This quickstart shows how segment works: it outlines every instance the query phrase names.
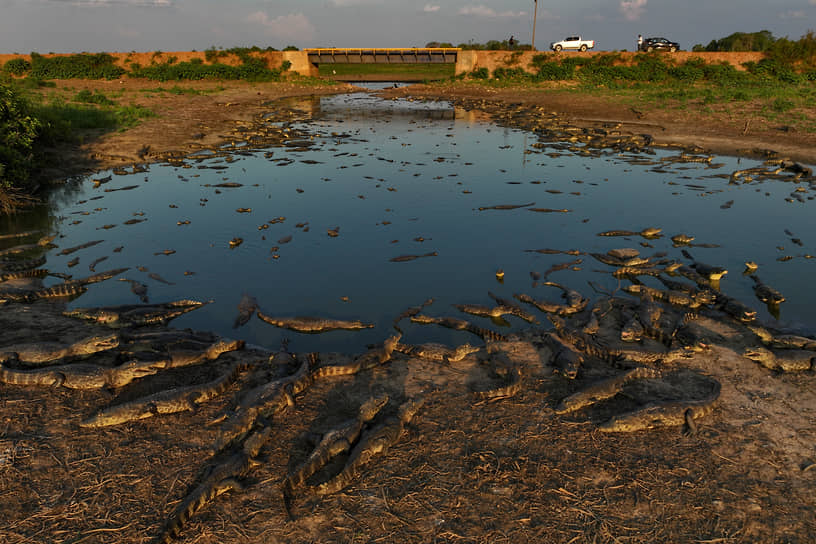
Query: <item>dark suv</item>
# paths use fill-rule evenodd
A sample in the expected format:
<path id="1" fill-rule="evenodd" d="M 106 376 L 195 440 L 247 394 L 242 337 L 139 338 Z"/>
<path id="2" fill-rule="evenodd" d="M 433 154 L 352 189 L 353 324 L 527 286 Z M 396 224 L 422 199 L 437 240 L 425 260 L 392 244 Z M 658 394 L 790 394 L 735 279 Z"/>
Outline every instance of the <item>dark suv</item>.
<path id="1" fill-rule="evenodd" d="M 662 37 L 654 37 L 652 38 L 646 38 L 641 45 L 640 50 L 650 52 L 658 50 L 666 50 L 670 52 L 675 52 L 680 48 L 678 43 L 670 41 Z"/>

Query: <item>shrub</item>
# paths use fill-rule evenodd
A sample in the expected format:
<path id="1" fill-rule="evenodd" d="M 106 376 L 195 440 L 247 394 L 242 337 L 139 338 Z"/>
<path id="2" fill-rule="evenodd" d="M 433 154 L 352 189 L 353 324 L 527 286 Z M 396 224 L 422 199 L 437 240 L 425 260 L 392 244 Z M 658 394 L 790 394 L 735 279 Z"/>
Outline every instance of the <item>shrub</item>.
<path id="1" fill-rule="evenodd" d="M 31 63 L 27 60 L 23 58 L 15 58 L 7 61 L 3 67 L 3 71 L 11 74 L 17 76 L 21 76 L 27 72 L 31 71 Z"/>
<path id="2" fill-rule="evenodd" d="M 41 125 L 40 121 L 30 113 L 27 103 L 20 98 L 9 87 L 0 87 L 0 187 L 7 188 L 23 184 L 28 180 L 33 158 L 33 150 Z"/>
<path id="3" fill-rule="evenodd" d="M 31 53 L 31 77 L 43 79 L 69 79 L 73 78 L 88 79 L 115 79 L 126 73 L 124 69 L 114 64 L 114 57 L 106 53 L 92 54 L 85 53 L 58 57 L 44 57 L 36 53 Z"/>
<path id="4" fill-rule="evenodd" d="M 487 68 L 483 67 L 474 70 L 469 74 L 471 78 L 476 79 L 489 79 L 489 72 Z"/>
<path id="5" fill-rule="evenodd" d="M 75 95 L 74 100 L 78 102 L 98 104 L 101 105 L 115 105 L 116 103 L 103 94 L 98 92 L 94 93 L 86 89 L 80 91 Z"/>

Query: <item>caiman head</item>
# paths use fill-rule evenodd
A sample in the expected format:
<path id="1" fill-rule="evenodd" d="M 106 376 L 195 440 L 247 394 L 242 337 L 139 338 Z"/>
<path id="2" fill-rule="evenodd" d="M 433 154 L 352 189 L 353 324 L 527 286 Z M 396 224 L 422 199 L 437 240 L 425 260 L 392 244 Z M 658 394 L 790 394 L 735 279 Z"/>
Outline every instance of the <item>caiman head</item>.
<path id="1" fill-rule="evenodd" d="M 388 402 L 390 397 L 386 394 L 380 396 L 371 398 L 361 405 L 359 412 L 360 419 L 363 421 L 371 421 Z"/>
<path id="2" fill-rule="evenodd" d="M 83 344 L 83 345 L 93 349 L 94 352 L 109 350 L 118 347 L 120 342 L 119 336 L 115 334 L 104 336 L 97 336 L 87 339 Z"/>
<path id="3" fill-rule="evenodd" d="M 472 353 L 478 352 L 481 348 L 479 347 L 473 346 L 468 343 L 466 343 L 456 347 L 454 350 L 454 355 L 458 360 L 463 358 Z"/>
<path id="4" fill-rule="evenodd" d="M 650 239 L 662 237 L 661 236 L 662 229 L 653 227 L 644 229 L 640 233 L 640 235 L 645 238 L 650 238 Z"/>
<path id="5" fill-rule="evenodd" d="M 775 360 L 775 355 L 769 349 L 759 346 L 753 346 L 744 349 L 742 355 L 747 358 L 759 362 L 771 362 Z"/>

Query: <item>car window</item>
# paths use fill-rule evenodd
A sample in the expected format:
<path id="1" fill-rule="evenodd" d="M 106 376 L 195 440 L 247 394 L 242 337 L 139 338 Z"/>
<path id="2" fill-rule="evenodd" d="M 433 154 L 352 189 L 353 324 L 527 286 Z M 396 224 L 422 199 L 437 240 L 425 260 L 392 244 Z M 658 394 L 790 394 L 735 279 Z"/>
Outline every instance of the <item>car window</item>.
<path id="1" fill-rule="evenodd" d="M 579 37 L 573 36 L 566 38 L 566 41 L 578 41 L 579 39 Z"/>

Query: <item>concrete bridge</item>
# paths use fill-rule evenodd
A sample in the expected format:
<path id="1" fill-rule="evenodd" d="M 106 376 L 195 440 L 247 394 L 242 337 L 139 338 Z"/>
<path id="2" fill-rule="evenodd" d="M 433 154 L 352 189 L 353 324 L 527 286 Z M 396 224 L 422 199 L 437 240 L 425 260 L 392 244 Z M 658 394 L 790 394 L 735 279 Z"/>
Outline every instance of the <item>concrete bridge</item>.
<path id="1" fill-rule="evenodd" d="M 375 64 L 406 64 L 429 63 L 456 63 L 458 54 L 462 50 L 455 48 L 324 48 L 304 49 L 310 63 L 317 65 L 322 64 L 344 63 Z"/>

